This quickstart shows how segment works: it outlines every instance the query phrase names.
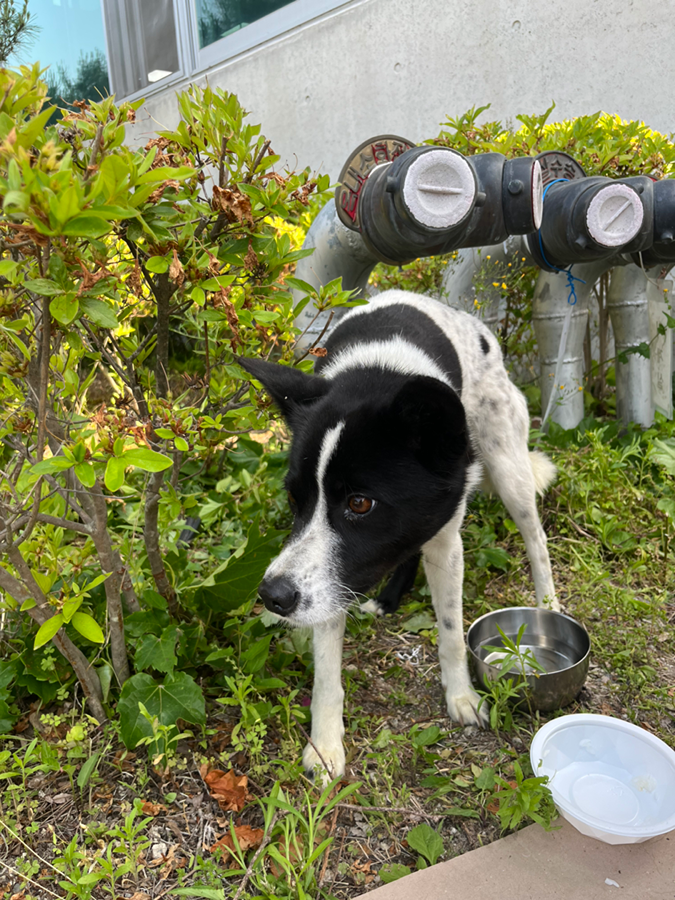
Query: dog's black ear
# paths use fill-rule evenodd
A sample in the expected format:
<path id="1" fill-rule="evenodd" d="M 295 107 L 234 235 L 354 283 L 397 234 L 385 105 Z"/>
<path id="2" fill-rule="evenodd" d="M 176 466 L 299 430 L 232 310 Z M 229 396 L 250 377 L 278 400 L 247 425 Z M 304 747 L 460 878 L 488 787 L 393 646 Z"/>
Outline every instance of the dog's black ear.
<path id="1" fill-rule="evenodd" d="M 292 423 L 293 415 L 301 407 L 314 402 L 326 394 L 330 387 L 330 383 L 319 376 L 308 374 L 290 366 L 273 363 L 258 359 L 240 357 L 236 360 L 245 370 L 261 383 L 287 420 Z"/>
<path id="2" fill-rule="evenodd" d="M 418 376 L 410 380 L 397 395 L 393 404 L 393 411 L 399 423 L 402 435 L 423 465 L 431 471 L 443 475 L 451 474 L 460 459 L 466 455 L 469 446 L 464 408 L 459 396 L 452 388 L 433 378 Z"/>

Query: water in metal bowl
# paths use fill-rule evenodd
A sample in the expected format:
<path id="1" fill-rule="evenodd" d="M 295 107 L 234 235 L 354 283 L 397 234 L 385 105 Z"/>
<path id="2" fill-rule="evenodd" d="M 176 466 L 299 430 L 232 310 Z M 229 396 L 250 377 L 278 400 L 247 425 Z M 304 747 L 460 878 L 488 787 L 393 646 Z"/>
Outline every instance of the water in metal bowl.
<path id="1" fill-rule="evenodd" d="M 467 642 L 479 685 L 484 686 L 484 676 L 496 681 L 500 673 L 501 664 L 506 655 L 498 628 L 515 643 L 520 627 L 525 624 L 526 628 L 520 643 L 521 653 L 528 650 L 545 672 L 540 672 L 526 662 L 525 667 L 531 706 L 544 712 L 566 706 L 577 696 L 587 677 L 590 654 L 590 639 L 585 629 L 569 616 L 546 609 L 523 607 L 514 607 L 487 613 L 472 624 L 467 635 Z M 521 673 L 515 667 L 507 674 L 517 676 Z"/>

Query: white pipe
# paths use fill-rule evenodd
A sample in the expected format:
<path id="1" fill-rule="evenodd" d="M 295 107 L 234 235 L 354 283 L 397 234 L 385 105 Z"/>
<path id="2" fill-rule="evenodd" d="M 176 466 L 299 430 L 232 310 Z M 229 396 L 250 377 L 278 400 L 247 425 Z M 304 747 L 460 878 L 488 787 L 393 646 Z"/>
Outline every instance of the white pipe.
<path id="1" fill-rule="evenodd" d="M 521 236 L 512 236 L 502 243 L 480 248 L 467 248 L 458 250 L 456 258 L 448 267 L 443 281 L 440 299 L 449 306 L 468 312 L 479 317 L 495 335 L 499 326 L 501 311 L 502 292 L 500 288 L 494 288 L 490 282 L 479 294 L 474 285 L 476 275 L 489 258 L 490 264 L 509 263 L 517 253 L 525 257 L 527 265 L 535 265 L 529 253 L 526 243 Z"/>
<path id="2" fill-rule="evenodd" d="M 577 301 L 573 308 L 562 364 L 559 369 L 558 383 L 554 384 L 561 336 L 568 305 L 569 286 L 566 274 L 541 271 L 534 291 L 532 320 L 539 348 L 541 399 L 542 411 L 548 409 L 549 401 L 553 393 L 553 405 L 550 418 L 565 429 L 575 428 L 584 416 L 583 382 L 584 372 L 583 346 L 588 320 L 588 304 L 591 290 L 599 278 L 617 263 L 616 257 L 583 264 L 576 264 L 571 271 L 573 275 L 584 282 L 574 281 Z"/>
<path id="3" fill-rule="evenodd" d="M 613 328 L 617 354 L 650 341 L 649 308 L 649 295 L 654 292 L 661 298 L 664 279 L 671 268 L 671 264 L 661 264 L 645 269 L 633 265 L 615 269 L 612 275 L 608 296 L 608 309 Z M 617 359 L 615 367 L 616 383 L 617 416 L 626 424 L 631 421 L 648 428 L 654 421 L 654 406 L 651 394 L 651 364 L 650 359 L 633 352 L 623 364 Z"/>
<path id="4" fill-rule="evenodd" d="M 364 296 L 369 276 L 378 261 L 367 249 L 360 234 L 345 227 L 338 217 L 334 201 L 330 200 L 323 208 L 309 228 L 302 249 L 314 248 L 313 254 L 298 261 L 295 276 L 318 289 L 336 278 L 341 277 L 343 290 L 357 289 L 359 296 Z M 322 341 L 329 332 L 328 328 L 322 335 L 331 314 L 327 311 L 317 313 L 315 306 L 310 302 L 297 316 L 295 324 L 303 331 L 294 348 L 297 355 L 302 355 L 320 336 Z M 330 325 L 331 329 L 348 310 L 344 308 L 334 310 Z M 294 306 L 307 295 L 304 291 L 293 289 Z"/>

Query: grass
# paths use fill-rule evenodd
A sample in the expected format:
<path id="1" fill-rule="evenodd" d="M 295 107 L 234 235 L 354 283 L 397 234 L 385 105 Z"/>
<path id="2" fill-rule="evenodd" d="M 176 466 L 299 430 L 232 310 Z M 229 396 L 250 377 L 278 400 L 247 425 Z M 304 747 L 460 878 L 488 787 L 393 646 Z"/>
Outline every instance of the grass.
<path id="1" fill-rule="evenodd" d="M 454 727 L 445 715 L 427 587 L 421 579 L 399 615 L 376 620 L 357 613 L 349 622 L 345 650 L 347 779 L 322 793 L 306 780 L 298 763 L 307 725 L 312 670 L 306 634 L 277 632 L 273 646 L 284 663 L 284 676 L 264 668 L 253 676 L 233 675 L 228 691 L 211 693 L 207 726 L 175 739 L 167 734 L 155 766 L 142 746 L 134 754 L 121 748 L 114 722 L 103 730 L 83 716 L 74 698 L 47 714 L 30 709 L 0 752 L 0 896 L 102 898 L 157 898 L 176 888 L 184 895 L 212 898 L 351 898 L 384 882 L 487 843 L 528 821 L 552 822 L 550 796 L 529 768 L 528 751 L 533 732 L 549 717 L 520 708 L 495 720 L 496 730 Z M 586 626 L 592 639 L 592 661 L 586 686 L 567 712 L 599 712 L 627 718 L 675 746 L 675 571 L 668 503 L 675 497 L 674 475 L 653 455 L 654 438 L 672 443 L 675 428 L 664 422 L 644 435 L 588 422 L 579 434 L 553 433 L 548 450 L 559 467 L 559 480 L 540 504 L 563 609 Z M 522 540 L 496 498 L 478 496 L 466 522 L 465 624 L 495 608 L 535 602 Z"/>

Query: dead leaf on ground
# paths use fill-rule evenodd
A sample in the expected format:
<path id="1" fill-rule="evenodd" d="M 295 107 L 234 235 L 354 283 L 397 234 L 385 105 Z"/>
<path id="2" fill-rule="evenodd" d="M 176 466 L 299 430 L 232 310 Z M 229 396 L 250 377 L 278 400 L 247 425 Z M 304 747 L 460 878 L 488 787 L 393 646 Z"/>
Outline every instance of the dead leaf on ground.
<path id="1" fill-rule="evenodd" d="M 263 829 L 253 828 L 247 825 L 234 826 L 233 828 L 240 848 L 242 852 L 259 847 L 263 839 L 264 833 Z M 209 849 L 213 853 L 220 849 L 223 853 L 223 860 L 226 864 L 228 868 L 236 868 L 238 863 L 232 851 L 234 850 L 234 841 L 231 833 L 226 833 L 213 844 Z"/>
<path id="2" fill-rule="evenodd" d="M 245 804 L 248 796 L 247 786 L 248 780 L 246 775 L 237 776 L 232 768 L 226 773 L 221 770 L 216 769 L 208 771 L 206 766 L 202 766 L 201 773 L 203 778 L 209 789 L 211 795 L 225 811 L 241 812 Z"/>
<path id="3" fill-rule="evenodd" d="M 144 815 L 153 816 L 153 817 L 157 815 L 162 811 L 166 812 L 167 810 L 166 806 L 158 803 L 154 803 L 146 800 L 142 804 L 142 811 Z"/>

